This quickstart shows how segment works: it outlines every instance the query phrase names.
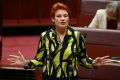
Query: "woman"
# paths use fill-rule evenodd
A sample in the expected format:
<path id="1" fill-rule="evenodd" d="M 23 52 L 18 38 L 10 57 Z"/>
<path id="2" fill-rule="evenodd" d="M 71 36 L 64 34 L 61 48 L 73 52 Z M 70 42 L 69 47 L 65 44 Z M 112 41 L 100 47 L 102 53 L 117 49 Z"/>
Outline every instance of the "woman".
<path id="1" fill-rule="evenodd" d="M 106 9 L 101 9 L 97 10 L 97 11 L 92 21 L 89 25 L 88 28 L 103 29 L 109 29 L 120 30 L 120 1 L 111 1 L 108 5 L 107 3 Z"/>
<path id="2" fill-rule="evenodd" d="M 25 68 L 33 68 L 41 66 L 43 66 L 43 74 L 42 79 L 45 80 L 77 80 L 78 78 L 78 74 L 77 61 L 79 61 L 80 65 L 85 67 L 88 68 L 94 68 L 98 66 L 104 65 L 109 60 L 108 57 L 110 56 L 99 57 L 94 60 L 90 59 L 87 55 L 83 37 L 82 36 L 80 32 L 80 31 L 72 29 L 68 24 L 69 22 L 70 9 L 65 4 L 61 3 L 57 2 L 59 3 L 54 4 L 51 9 L 51 17 L 52 21 L 54 24 L 54 28 L 51 29 L 42 33 L 40 37 L 40 41 L 38 46 L 38 50 L 35 59 L 31 60 L 26 60 L 20 52 L 20 54 L 19 58 L 12 54 L 10 59 L 9 57 L 9 61 L 13 63 L 10 64 L 12 64 L 26 65 Z"/>

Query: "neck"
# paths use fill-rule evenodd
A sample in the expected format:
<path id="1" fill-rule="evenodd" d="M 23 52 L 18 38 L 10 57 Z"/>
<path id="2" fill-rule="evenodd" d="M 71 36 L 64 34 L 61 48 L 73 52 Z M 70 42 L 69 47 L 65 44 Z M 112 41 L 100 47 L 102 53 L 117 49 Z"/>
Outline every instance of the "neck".
<path id="1" fill-rule="evenodd" d="M 57 27 L 56 30 L 57 33 L 61 35 L 65 34 L 66 32 L 66 27 L 62 28 L 64 27 Z"/>

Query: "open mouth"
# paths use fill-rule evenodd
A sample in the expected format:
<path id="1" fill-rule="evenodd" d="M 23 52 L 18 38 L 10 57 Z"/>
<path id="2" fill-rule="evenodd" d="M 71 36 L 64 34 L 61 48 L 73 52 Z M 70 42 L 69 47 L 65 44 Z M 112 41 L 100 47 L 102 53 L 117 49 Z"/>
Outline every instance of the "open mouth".
<path id="1" fill-rule="evenodd" d="M 62 25 L 66 24 L 64 23 L 66 22 L 61 22 Z"/>

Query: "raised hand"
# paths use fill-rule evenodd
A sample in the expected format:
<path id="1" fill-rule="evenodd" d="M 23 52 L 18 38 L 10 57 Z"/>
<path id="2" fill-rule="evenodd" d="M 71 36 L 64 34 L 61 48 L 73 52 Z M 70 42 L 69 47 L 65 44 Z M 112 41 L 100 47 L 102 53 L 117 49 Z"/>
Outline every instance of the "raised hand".
<path id="1" fill-rule="evenodd" d="M 102 57 L 97 57 L 97 58 L 93 60 L 93 65 L 96 66 L 101 66 L 106 64 L 107 63 L 111 62 L 111 58 L 110 60 L 109 56 L 104 56 Z"/>
<path id="2" fill-rule="evenodd" d="M 23 55 L 20 51 L 18 51 L 19 55 L 19 56 L 14 55 L 10 55 L 9 54 L 10 58 L 8 58 L 8 60 L 10 63 L 10 65 L 15 65 L 24 66 L 28 60 L 25 59 Z"/>

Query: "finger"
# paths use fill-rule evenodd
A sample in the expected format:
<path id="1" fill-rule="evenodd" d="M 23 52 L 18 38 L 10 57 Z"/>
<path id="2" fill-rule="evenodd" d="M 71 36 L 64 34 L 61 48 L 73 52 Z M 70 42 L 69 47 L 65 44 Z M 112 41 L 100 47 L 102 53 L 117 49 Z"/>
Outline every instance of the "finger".
<path id="1" fill-rule="evenodd" d="M 9 58 L 7 59 L 8 61 L 17 60 L 15 58 Z"/>
<path id="2" fill-rule="evenodd" d="M 95 58 L 98 60 L 102 58 L 100 57 Z"/>
<path id="3" fill-rule="evenodd" d="M 14 60 L 12 60 L 11 63 L 16 63 L 16 61 Z"/>
<path id="4" fill-rule="evenodd" d="M 103 64 L 103 65 L 108 63 L 112 61 L 109 59 L 105 59 L 103 60 L 102 60 L 101 64 Z"/>
<path id="5" fill-rule="evenodd" d="M 23 55 L 20 50 L 17 52 L 21 55 L 19 56 L 23 56 Z"/>
<path id="6" fill-rule="evenodd" d="M 9 56 L 17 58 L 19 58 L 19 56 L 13 55 L 9 55 Z"/>
<path id="7" fill-rule="evenodd" d="M 107 62 L 111 62 L 111 59 L 106 59 L 103 61 Z"/>
<path id="8" fill-rule="evenodd" d="M 9 63 L 16 63 L 16 60 L 14 59 L 9 59 L 7 60 L 11 62 Z"/>
<path id="9" fill-rule="evenodd" d="M 23 60 L 25 60 L 24 56 L 23 55 L 20 50 L 18 52 Z"/>
<path id="10" fill-rule="evenodd" d="M 16 65 L 16 63 L 12 63 L 9 65 Z"/>
<path id="11" fill-rule="evenodd" d="M 101 59 L 101 57 L 98 57 L 94 60 L 96 61 L 100 61 Z"/>
<path id="12" fill-rule="evenodd" d="M 20 50 L 18 52 L 22 59 L 24 59 L 24 57 Z"/>
<path id="13" fill-rule="evenodd" d="M 101 57 L 101 59 L 105 59 L 111 57 L 109 56 L 105 56 Z"/>
<path id="14" fill-rule="evenodd" d="M 22 54 L 20 50 L 19 49 L 18 52 L 21 56 Z"/>

